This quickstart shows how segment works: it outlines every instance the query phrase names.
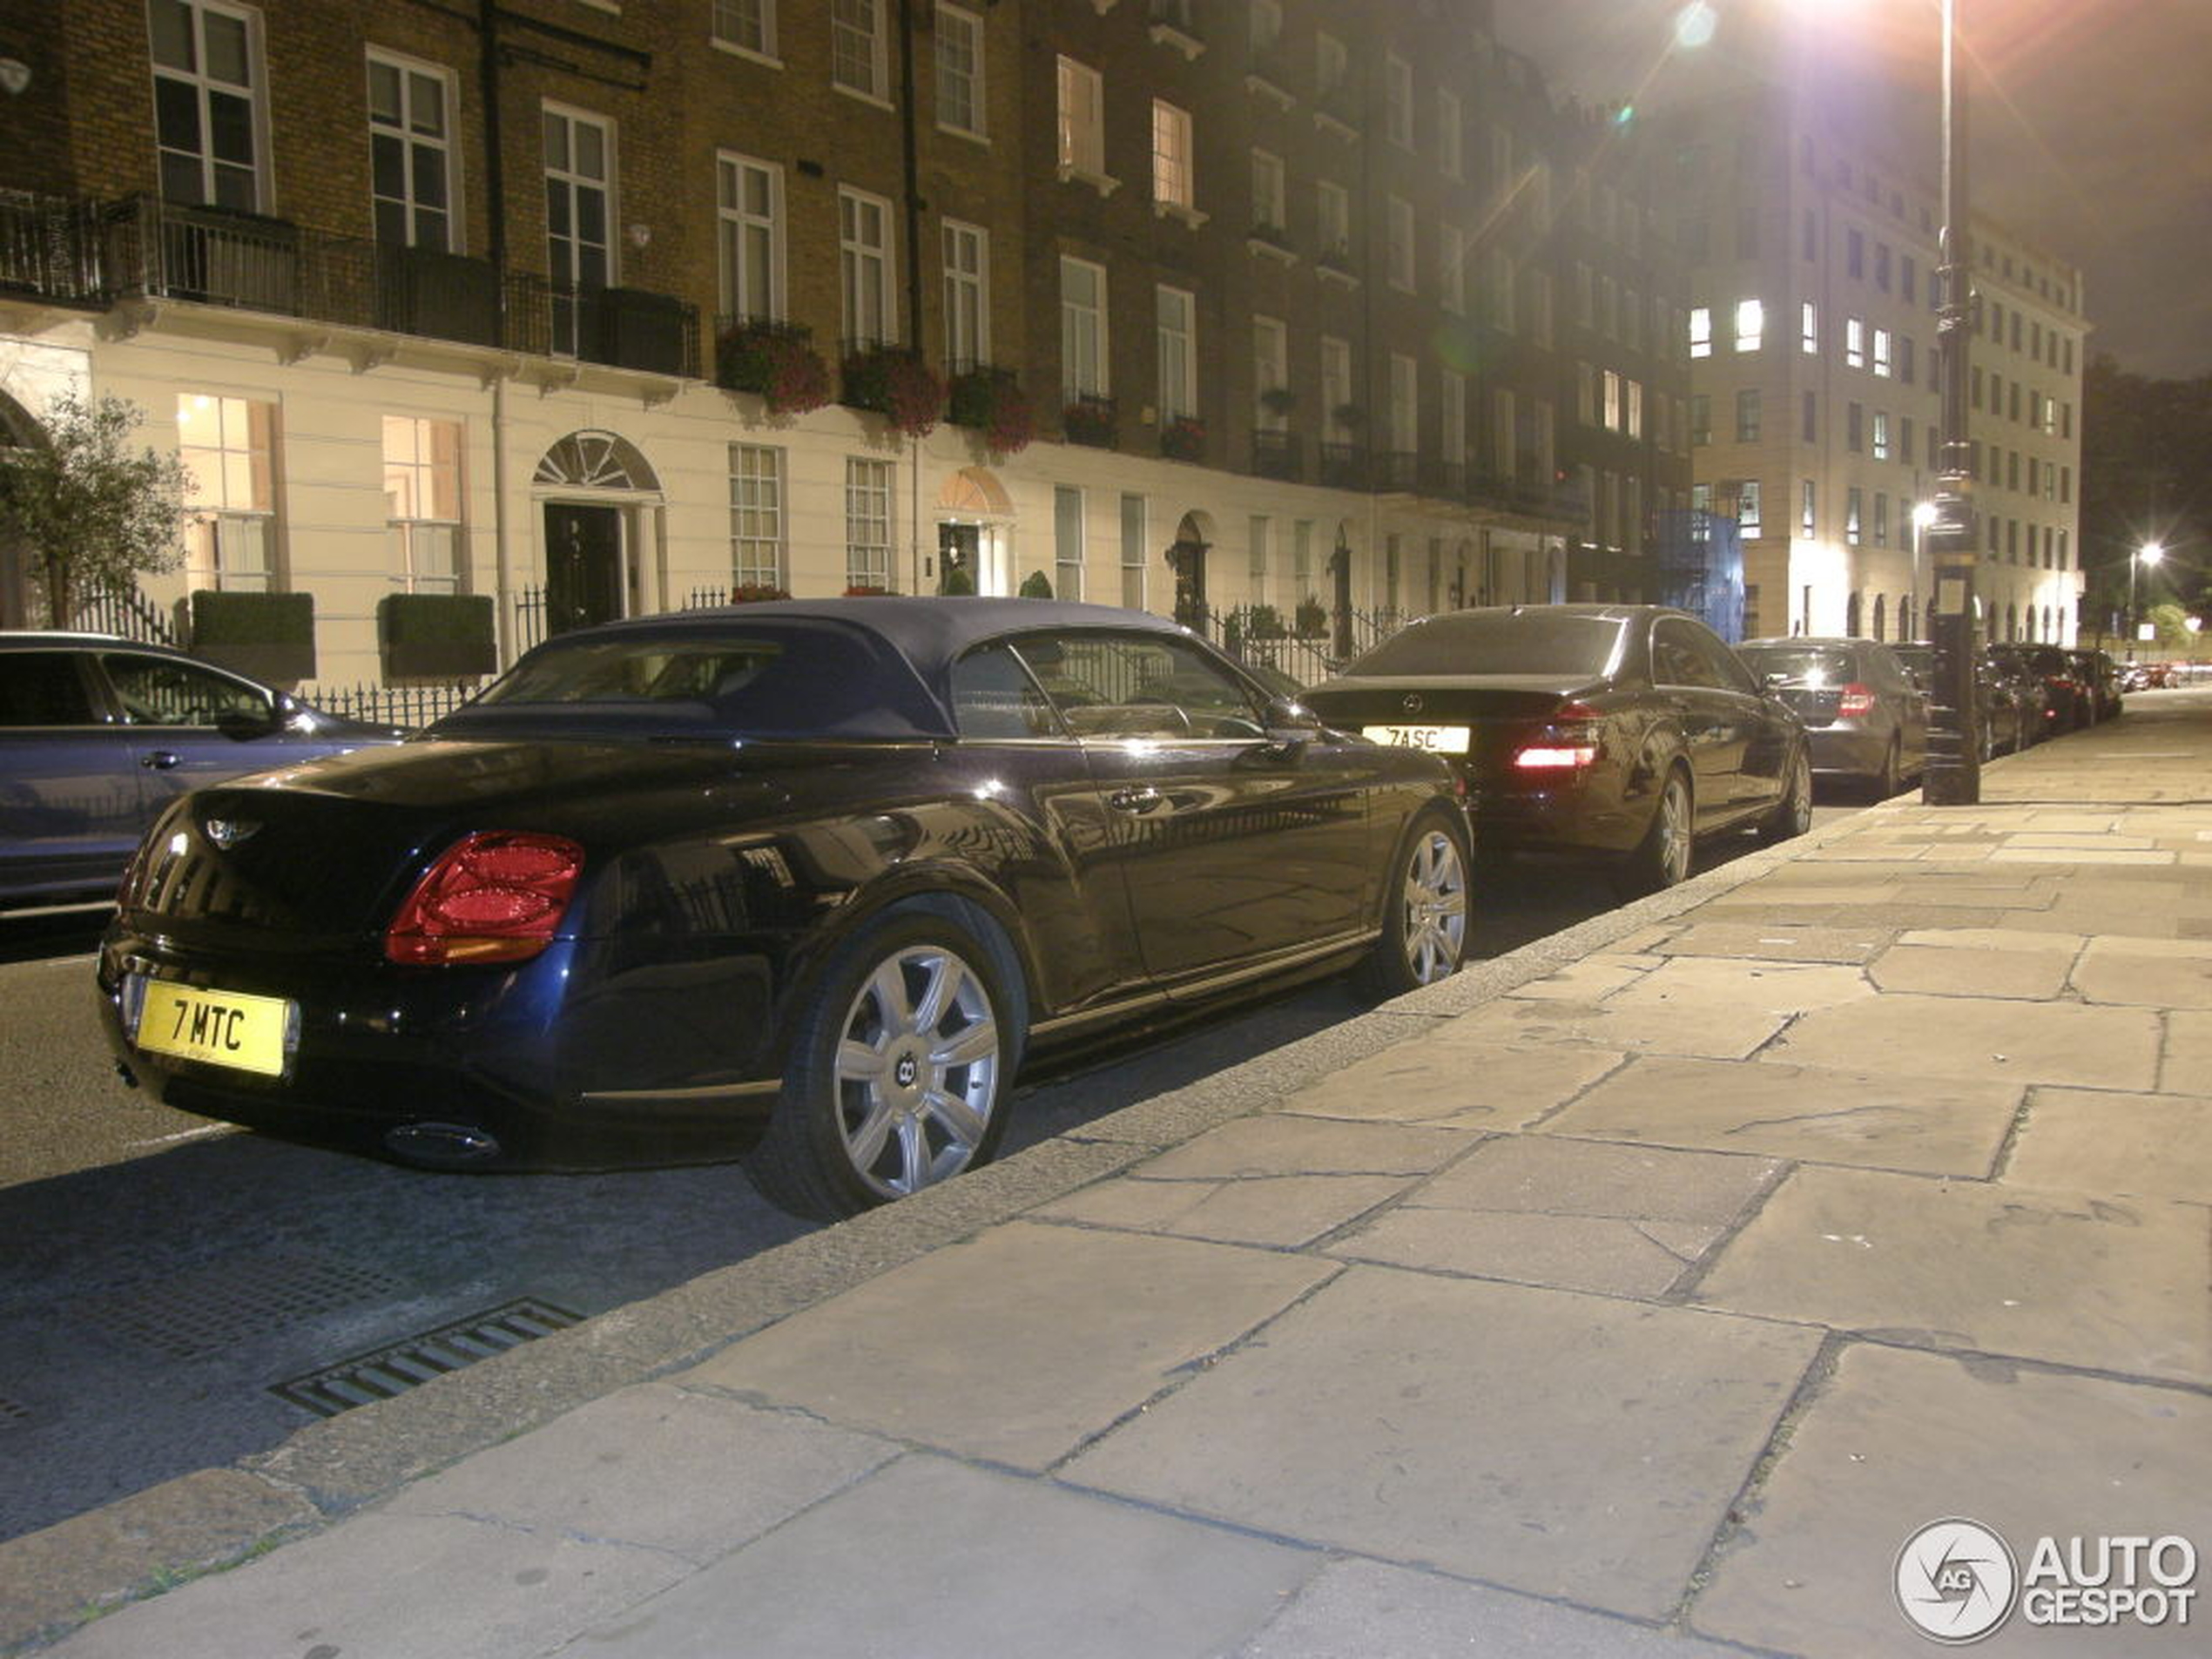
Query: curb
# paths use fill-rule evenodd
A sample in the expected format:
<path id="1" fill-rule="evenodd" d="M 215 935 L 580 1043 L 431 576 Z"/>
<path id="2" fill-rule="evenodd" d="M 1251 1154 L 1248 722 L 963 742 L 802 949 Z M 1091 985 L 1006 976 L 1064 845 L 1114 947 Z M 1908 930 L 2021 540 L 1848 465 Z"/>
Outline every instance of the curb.
<path id="1" fill-rule="evenodd" d="M 303 1427 L 280 1446 L 223 1467 L 185 1475 L 0 1545 L 0 1656 L 25 1654 L 117 1608 L 314 1534 L 416 1480 L 616 1391 L 691 1368 L 752 1333 L 941 1247 L 957 1243 L 1161 1153 L 1224 1123 L 1264 1109 L 1319 1075 L 1394 1046 L 1634 934 L 1697 908 L 1852 832 L 1875 805 L 1464 969 L 1456 975 L 1213 1076 L 1121 1109 L 939 1187 L 803 1237 L 381 1401 Z"/>

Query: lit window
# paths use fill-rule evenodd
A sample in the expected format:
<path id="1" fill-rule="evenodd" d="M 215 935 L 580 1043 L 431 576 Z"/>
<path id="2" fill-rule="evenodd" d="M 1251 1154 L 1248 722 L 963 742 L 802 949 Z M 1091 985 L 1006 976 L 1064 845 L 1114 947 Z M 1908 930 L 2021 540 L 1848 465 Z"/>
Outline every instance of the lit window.
<path id="1" fill-rule="evenodd" d="M 1153 194 L 1155 202 L 1190 211 L 1195 205 L 1192 171 L 1192 132 L 1190 113 L 1163 101 L 1155 100 L 1152 106 L 1153 169 Z"/>
<path id="2" fill-rule="evenodd" d="M 1801 301 L 1801 350 L 1807 354 L 1817 354 L 1818 347 L 1818 336 L 1817 307 L 1813 301 Z"/>
<path id="3" fill-rule="evenodd" d="M 1847 367 L 1856 368 L 1865 368 L 1865 327 L 1862 319 L 1852 317 L 1846 320 L 1844 358 Z"/>
<path id="4" fill-rule="evenodd" d="M 1057 60 L 1057 126 L 1058 163 L 1062 171 L 1092 178 L 1103 176 L 1103 82 L 1097 71 L 1063 56 Z"/>
<path id="5" fill-rule="evenodd" d="M 190 574 L 196 582 L 224 590 L 267 591 L 275 584 L 273 443 L 275 409 L 273 404 L 235 398 L 186 394 L 178 397 L 179 460 L 191 478 L 183 498 L 193 515 L 186 533 Z"/>
<path id="6" fill-rule="evenodd" d="M 382 419 L 383 473 L 388 539 L 393 549 L 393 574 L 406 592 L 454 593 L 461 590 L 461 425 L 455 421 L 387 415 Z"/>
<path id="7" fill-rule="evenodd" d="M 1873 372 L 1878 377 L 1889 378 L 1892 373 L 1892 337 L 1890 331 L 1878 327 L 1873 330 Z"/>
<path id="8" fill-rule="evenodd" d="M 1690 356 L 1696 358 L 1710 356 L 1712 350 L 1712 322 L 1710 308 L 1703 307 L 1695 307 L 1690 309 L 1688 336 Z"/>
<path id="9" fill-rule="evenodd" d="M 1764 322 L 1764 305 L 1758 299 L 1747 299 L 1737 302 L 1735 314 L 1735 350 L 1740 353 L 1754 352 L 1759 350 L 1763 341 Z"/>

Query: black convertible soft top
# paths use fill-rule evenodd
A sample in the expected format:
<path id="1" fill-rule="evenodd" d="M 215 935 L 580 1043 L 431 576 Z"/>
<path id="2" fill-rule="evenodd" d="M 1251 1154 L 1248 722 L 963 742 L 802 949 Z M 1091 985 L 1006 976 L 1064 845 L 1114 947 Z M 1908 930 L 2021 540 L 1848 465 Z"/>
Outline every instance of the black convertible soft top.
<path id="1" fill-rule="evenodd" d="M 990 639 L 1038 629 L 1140 631 L 1182 637 L 1188 631 L 1150 613 L 1076 603 L 1008 598 L 879 597 L 785 601 L 671 612 L 566 633 L 532 650 L 476 701 L 435 724 L 431 734 L 444 737 L 509 735 L 556 727 L 561 733 L 665 732 L 671 735 L 906 740 L 955 737 L 949 698 L 950 665 L 969 647 Z M 710 657 L 723 641 L 750 653 L 748 674 L 730 674 L 725 691 L 709 674 L 678 694 L 594 695 L 577 691 L 578 679 L 611 678 L 602 665 L 610 658 L 678 652 Z"/>

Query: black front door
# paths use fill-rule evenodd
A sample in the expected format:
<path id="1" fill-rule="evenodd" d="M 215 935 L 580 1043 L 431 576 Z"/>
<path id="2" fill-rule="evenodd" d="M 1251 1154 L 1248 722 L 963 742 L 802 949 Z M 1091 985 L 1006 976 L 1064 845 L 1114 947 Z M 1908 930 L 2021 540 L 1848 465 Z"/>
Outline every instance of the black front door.
<path id="1" fill-rule="evenodd" d="M 980 591 L 979 581 L 981 525 L 941 522 L 938 527 L 940 570 L 937 591 L 941 595 L 974 594 Z"/>
<path id="2" fill-rule="evenodd" d="M 1173 616 L 1177 622 L 1191 628 L 1204 629 L 1208 617 L 1206 587 L 1206 557 L 1211 544 L 1185 537 L 1170 545 L 1166 556 L 1177 578 Z"/>
<path id="3" fill-rule="evenodd" d="M 545 508 L 548 578 L 546 624 L 549 636 L 618 618 L 623 615 L 620 509 L 611 507 L 549 502 Z"/>

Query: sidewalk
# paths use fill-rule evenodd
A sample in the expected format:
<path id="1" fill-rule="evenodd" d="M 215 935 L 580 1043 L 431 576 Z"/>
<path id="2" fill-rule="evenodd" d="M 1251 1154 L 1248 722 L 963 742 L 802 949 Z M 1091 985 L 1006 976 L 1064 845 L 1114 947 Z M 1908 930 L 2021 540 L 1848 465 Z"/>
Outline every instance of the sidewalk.
<path id="1" fill-rule="evenodd" d="M 1720 868 L 1253 1063 L 1099 1122 L 999 1166 L 303 1433 L 250 1466 L 192 1476 L 0 1548 L 0 1651 L 141 1595 L 47 1649 L 67 1659 L 489 1659 L 494 1656 L 1041 1656 L 1055 1659 L 1468 1655 L 1928 1654 L 1892 1590 L 1907 1536 L 1949 1516 L 1994 1527 L 2028 1570 L 2038 1538 L 2180 1537 L 2212 1551 L 2212 689 L 2134 697 L 2123 720 L 1995 764 L 1976 808 L 1924 809 L 1912 795 Z M 2212 1605 L 2188 1623 L 2038 1629 L 2020 1612 L 1979 1650 L 2110 1656 L 2212 1650 Z M 1986 1563 L 1938 1611 L 1966 1619 L 1991 1584 Z"/>

